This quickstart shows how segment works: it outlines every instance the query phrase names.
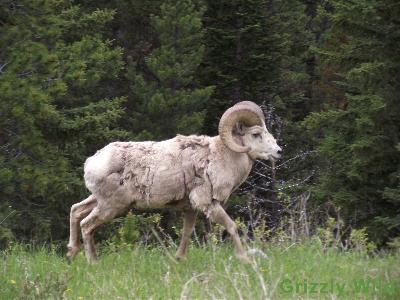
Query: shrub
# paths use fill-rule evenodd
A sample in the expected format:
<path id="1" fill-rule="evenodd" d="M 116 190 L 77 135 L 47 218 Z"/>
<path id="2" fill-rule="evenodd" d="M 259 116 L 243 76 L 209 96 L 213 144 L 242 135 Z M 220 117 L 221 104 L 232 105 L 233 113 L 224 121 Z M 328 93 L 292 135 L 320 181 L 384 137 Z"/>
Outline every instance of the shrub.
<path id="1" fill-rule="evenodd" d="M 125 218 L 123 218 L 122 222 L 117 231 L 115 235 L 108 239 L 106 243 L 110 250 L 114 250 L 122 248 L 132 248 L 134 244 L 138 243 L 147 244 L 155 238 L 152 235 L 152 228 L 157 227 L 158 229 L 161 219 L 161 214 L 134 214 L 130 211 Z"/>

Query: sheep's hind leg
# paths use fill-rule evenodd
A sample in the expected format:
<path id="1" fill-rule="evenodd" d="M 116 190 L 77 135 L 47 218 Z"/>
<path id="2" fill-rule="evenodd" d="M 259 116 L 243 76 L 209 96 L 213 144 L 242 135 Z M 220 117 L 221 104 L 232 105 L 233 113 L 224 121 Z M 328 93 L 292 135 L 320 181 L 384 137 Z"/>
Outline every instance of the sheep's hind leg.
<path id="1" fill-rule="evenodd" d="M 188 211 L 184 211 L 184 222 L 181 241 L 180 240 L 180 244 L 176 253 L 176 258 L 180 260 L 186 260 L 188 242 L 189 242 L 192 232 L 193 232 L 197 214 L 197 212 L 192 210 L 186 210 Z"/>
<path id="2" fill-rule="evenodd" d="M 220 204 L 213 204 L 207 211 L 207 216 L 213 221 L 220 224 L 225 227 L 228 232 L 231 236 L 236 250 L 236 254 L 237 258 L 243 261 L 248 263 L 250 261 L 241 243 L 239 235 L 237 230 L 237 226 L 233 220 L 228 215 Z"/>
<path id="3" fill-rule="evenodd" d="M 79 225 L 80 221 L 84 218 L 90 213 L 97 203 L 95 197 L 92 195 L 86 199 L 76 204 L 72 205 L 70 215 L 70 235 L 69 242 L 67 247 L 68 249 L 67 256 L 72 260 L 79 250 L 80 244 L 80 229 Z"/>
<path id="4" fill-rule="evenodd" d="M 97 260 L 97 258 L 95 246 L 93 236 L 95 229 L 102 224 L 114 218 L 117 212 L 111 209 L 103 208 L 96 206 L 90 213 L 87 217 L 83 219 L 80 223 L 86 258 L 87 258 L 88 262 L 93 262 Z"/>

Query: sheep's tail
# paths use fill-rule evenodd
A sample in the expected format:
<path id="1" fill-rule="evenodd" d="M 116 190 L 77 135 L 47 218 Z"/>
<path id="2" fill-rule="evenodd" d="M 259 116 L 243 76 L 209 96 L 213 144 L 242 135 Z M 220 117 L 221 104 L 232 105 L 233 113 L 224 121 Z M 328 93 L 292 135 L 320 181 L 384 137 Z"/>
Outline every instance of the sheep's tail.
<path id="1" fill-rule="evenodd" d="M 112 161 L 113 157 L 113 148 L 111 144 L 96 152 L 96 154 L 90 157 L 85 161 L 84 168 L 84 178 L 86 186 L 92 193 L 96 193 L 103 180 L 112 173 L 114 172 L 113 165 L 115 166 Z"/>

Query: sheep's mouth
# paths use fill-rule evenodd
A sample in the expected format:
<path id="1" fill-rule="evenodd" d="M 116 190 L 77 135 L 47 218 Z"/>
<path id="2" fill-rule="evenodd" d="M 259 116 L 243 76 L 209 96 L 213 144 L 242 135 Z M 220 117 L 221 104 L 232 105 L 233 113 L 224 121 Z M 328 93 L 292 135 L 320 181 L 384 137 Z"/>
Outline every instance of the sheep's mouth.
<path id="1" fill-rule="evenodd" d="M 277 154 L 275 154 L 275 155 L 268 152 L 262 152 L 260 156 L 259 155 L 259 159 L 264 160 L 277 161 L 279 158 L 280 160 L 281 155 Z"/>
<path id="2" fill-rule="evenodd" d="M 270 154 L 269 157 L 270 160 L 275 162 L 276 161 L 280 159 L 281 157 L 281 155 L 277 154 L 273 155 L 275 154 Z"/>

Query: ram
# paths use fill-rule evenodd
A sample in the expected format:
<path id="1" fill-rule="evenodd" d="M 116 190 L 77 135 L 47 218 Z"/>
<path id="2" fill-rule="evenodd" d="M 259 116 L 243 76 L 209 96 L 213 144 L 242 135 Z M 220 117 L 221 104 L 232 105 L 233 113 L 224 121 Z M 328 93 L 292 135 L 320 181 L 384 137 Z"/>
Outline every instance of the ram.
<path id="1" fill-rule="evenodd" d="M 184 223 L 181 241 L 176 254 L 177 259 L 186 259 L 187 246 L 194 227 L 197 211 L 202 212 L 211 220 L 224 226 L 233 239 L 237 257 L 245 261 L 249 260 L 239 238 L 236 225 L 223 209 L 223 204 L 234 190 L 240 186 L 248 176 L 256 159 L 279 159 L 282 150 L 265 126 L 264 115 L 260 107 L 252 102 L 243 100 L 225 111 L 219 122 L 219 135 L 214 137 L 204 136 L 186 136 L 178 135 L 174 138 L 159 142 L 112 142 L 87 159 L 84 166 L 84 175 L 85 183 L 91 194 L 88 198 L 72 206 L 70 214 L 70 237 L 67 256 L 73 258 L 79 250 L 80 238 L 79 233 L 81 229 L 85 252 L 88 262 L 97 259 L 93 236 L 95 229 L 100 225 L 131 209 L 164 208 L 175 208 L 183 211 Z"/>

